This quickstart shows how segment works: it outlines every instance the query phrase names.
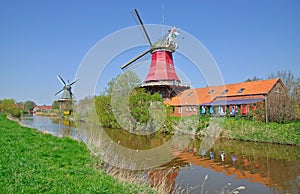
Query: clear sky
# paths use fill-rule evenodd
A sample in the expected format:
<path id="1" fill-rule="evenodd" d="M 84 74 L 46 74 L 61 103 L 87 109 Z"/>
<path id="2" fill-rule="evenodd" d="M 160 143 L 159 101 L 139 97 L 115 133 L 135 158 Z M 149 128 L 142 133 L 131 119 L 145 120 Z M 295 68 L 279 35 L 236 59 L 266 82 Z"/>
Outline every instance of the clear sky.
<path id="1" fill-rule="evenodd" d="M 278 70 L 291 70 L 296 76 L 300 76 L 300 1 L 292 0 L 251 0 L 240 1 L 236 0 L 220 1 L 176 1 L 172 0 L 148 1 L 141 1 L 121 0 L 117 1 L 49 0 L 40 1 L 36 0 L 19 1 L 13 0 L 0 0 L 0 99 L 7 98 L 13 98 L 19 101 L 33 100 L 38 104 L 50 104 L 60 96 L 53 96 L 63 86 L 56 77 L 58 73 L 66 80 L 74 81 L 79 66 L 87 52 L 100 40 L 112 33 L 123 28 L 136 25 L 130 12 L 137 7 L 145 24 L 163 24 L 177 27 L 191 34 L 204 44 L 216 60 L 224 79 L 225 83 L 241 82 L 250 77 L 256 76 L 264 78 L 269 74 Z M 204 87 L 207 83 L 193 83 L 194 87 Z M 112 72 L 111 77 L 120 72 Z M 174 62 L 176 67 L 176 56 Z"/>

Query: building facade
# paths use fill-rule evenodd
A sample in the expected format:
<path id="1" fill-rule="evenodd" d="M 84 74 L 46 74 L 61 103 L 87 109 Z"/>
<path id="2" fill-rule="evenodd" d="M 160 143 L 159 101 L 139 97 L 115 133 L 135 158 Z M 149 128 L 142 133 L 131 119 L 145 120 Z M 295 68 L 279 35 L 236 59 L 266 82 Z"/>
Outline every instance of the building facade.
<path id="1" fill-rule="evenodd" d="M 187 116 L 204 114 L 208 114 L 218 116 L 223 116 L 227 115 L 234 116 L 238 114 L 245 116 L 251 110 L 255 110 L 259 108 L 264 108 L 266 103 L 268 103 L 268 99 L 273 99 L 277 97 L 281 97 L 285 95 L 285 87 L 281 80 L 277 78 L 278 79 L 262 80 L 248 82 L 244 82 L 233 84 L 229 84 L 218 86 L 213 86 L 202 88 L 189 89 L 182 92 L 178 95 L 165 102 L 168 106 L 171 106 L 173 111 L 172 114 L 174 116 Z"/>

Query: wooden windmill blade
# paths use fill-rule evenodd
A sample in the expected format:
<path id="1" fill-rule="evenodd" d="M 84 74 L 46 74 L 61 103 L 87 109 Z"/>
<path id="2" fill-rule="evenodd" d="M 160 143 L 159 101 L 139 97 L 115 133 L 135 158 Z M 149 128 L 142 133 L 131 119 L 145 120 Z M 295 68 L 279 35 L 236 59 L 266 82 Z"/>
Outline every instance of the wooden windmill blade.
<path id="1" fill-rule="evenodd" d="M 152 41 L 151 43 L 150 37 L 146 29 L 140 16 L 137 9 L 134 9 L 134 15 L 133 13 L 134 18 L 137 18 L 138 24 L 141 25 L 142 28 L 144 33 L 145 33 L 147 39 L 151 47 L 152 45 Z"/>
<path id="2" fill-rule="evenodd" d="M 64 89 L 63 87 L 62 89 L 55 93 L 55 96 L 62 92 Z"/>
<path id="3" fill-rule="evenodd" d="M 78 81 L 78 79 L 74 81 L 69 85 L 71 86 Z"/>
<path id="4" fill-rule="evenodd" d="M 131 64 L 133 63 L 144 56 L 150 52 L 150 49 L 142 53 L 133 59 L 128 62 L 122 66 L 121 67 L 122 71 L 123 70 Z"/>
<path id="5" fill-rule="evenodd" d="M 132 14 L 137 23 L 138 26 L 139 24 L 142 28 L 145 35 L 150 46 L 150 49 L 146 51 L 145 51 L 128 62 L 121 66 L 122 71 L 123 70 L 136 61 L 144 56 L 150 52 L 151 52 L 152 43 L 149 35 L 147 31 L 139 14 L 137 10 L 138 9 L 134 9 L 134 13 L 133 11 Z"/>
<path id="6" fill-rule="evenodd" d="M 66 83 L 60 75 L 57 76 L 60 81 L 65 85 L 66 85 Z"/>

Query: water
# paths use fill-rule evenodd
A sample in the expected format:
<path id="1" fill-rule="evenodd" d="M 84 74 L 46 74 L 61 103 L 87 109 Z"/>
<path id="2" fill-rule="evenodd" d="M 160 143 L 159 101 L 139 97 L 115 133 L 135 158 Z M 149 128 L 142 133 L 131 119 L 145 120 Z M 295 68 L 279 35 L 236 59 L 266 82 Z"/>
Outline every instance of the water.
<path id="1" fill-rule="evenodd" d="M 21 123 L 24 125 L 34 128 L 46 133 L 49 133 L 55 136 L 62 137 L 66 136 L 71 137 L 75 139 L 80 139 L 80 136 L 72 121 L 65 119 L 61 119 L 53 117 L 53 118 L 48 117 L 36 116 L 25 116 L 27 117 L 22 117 Z"/>
<path id="2" fill-rule="evenodd" d="M 169 192 L 178 193 L 182 192 L 187 193 L 226 193 L 243 185 L 246 189 L 239 192 L 242 193 L 300 193 L 300 152 L 299 147 L 283 145 L 246 142 L 223 140 L 217 140 L 212 148 L 208 150 L 202 150 L 201 146 L 202 140 L 189 136 L 187 137 L 181 136 L 187 140 L 184 147 L 180 145 L 172 147 L 169 154 L 176 156 L 169 162 L 163 165 L 145 172 L 148 179 L 151 184 L 157 184 L 164 178 L 166 185 L 164 185 Z M 88 142 L 91 138 L 89 129 L 75 128 L 72 122 L 66 120 L 56 119 L 45 117 L 34 116 L 22 118 L 22 123 L 28 126 L 33 127 L 60 137 L 68 136 Z M 153 134 L 152 136 L 137 136 L 124 131 L 113 129 L 105 129 L 105 132 L 112 140 L 121 145 L 134 150 L 145 150 L 157 147 L 166 143 L 172 137 L 169 135 Z M 221 155 L 223 151 L 226 154 L 223 162 Z M 214 156 L 212 160 L 211 155 Z"/>

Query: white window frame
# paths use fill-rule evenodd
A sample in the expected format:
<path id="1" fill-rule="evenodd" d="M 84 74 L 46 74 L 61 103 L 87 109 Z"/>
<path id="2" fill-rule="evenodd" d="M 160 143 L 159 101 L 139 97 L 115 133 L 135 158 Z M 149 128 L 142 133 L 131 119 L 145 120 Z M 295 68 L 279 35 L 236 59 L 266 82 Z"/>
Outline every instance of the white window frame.
<path id="1" fill-rule="evenodd" d="M 180 105 L 178 108 L 178 113 L 182 113 L 182 107 Z"/>

